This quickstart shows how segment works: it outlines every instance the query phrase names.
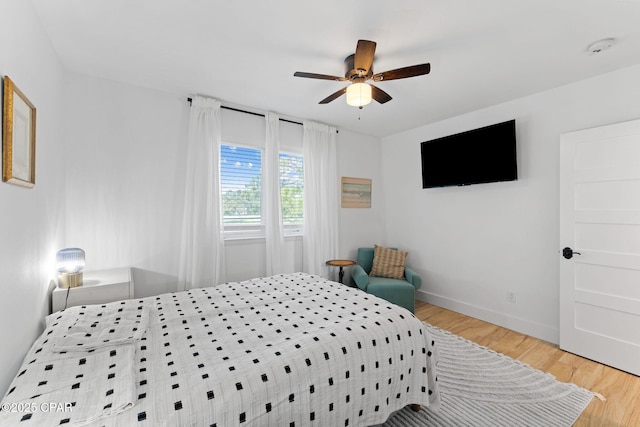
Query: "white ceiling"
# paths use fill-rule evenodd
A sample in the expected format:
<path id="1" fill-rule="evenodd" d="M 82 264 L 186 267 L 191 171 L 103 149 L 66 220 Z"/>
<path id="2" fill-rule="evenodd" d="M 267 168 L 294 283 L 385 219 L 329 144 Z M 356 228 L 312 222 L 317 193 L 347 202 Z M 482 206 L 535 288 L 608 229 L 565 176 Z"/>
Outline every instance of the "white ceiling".
<path id="1" fill-rule="evenodd" d="M 62 63 L 70 71 L 162 90 L 186 96 L 197 94 L 216 97 L 228 105 L 275 112 L 295 118 L 315 120 L 370 135 L 383 136 L 635 64 L 640 63 L 640 0 L 354 0 L 350 1 L 252 0 L 31 0 Z M 429 75 L 377 84 L 394 98 L 383 106 L 374 102 L 362 110 L 347 106 L 344 96 L 324 106 L 317 102 L 341 88 L 345 83 L 292 77 L 295 70 L 343 76 L 343 58 L 354 52 L 358 38 L 377 41 L 374 70 L 378 72 L 426 62 L 432 67 Z M 593 41 L 614 36 L 618 44 L 598 55 L 589 54 L 587 48 Z"/>

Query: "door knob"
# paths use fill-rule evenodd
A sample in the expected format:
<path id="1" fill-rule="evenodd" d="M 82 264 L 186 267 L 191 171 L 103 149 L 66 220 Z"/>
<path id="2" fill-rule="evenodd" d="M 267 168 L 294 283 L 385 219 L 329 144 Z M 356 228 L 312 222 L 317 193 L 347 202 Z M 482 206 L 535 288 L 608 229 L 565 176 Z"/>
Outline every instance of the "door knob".
<path id="1" fill-rule="evenodd" d="M 582 255 L 580 254 L 582 253 L 573 251 L 570 247 L 566 247 L 562 250 L 562 254 L 565 259 L 570 259 L 574 256 L 572 255 Z"/>

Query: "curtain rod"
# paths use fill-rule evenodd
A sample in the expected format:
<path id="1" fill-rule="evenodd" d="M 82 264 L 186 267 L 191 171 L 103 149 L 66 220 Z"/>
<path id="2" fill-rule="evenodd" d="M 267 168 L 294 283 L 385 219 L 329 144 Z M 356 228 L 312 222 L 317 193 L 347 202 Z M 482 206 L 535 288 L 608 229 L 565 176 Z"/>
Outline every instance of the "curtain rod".
<path id="1" fill-rule="evenodd" d="M 233 111 L 240 112 L 257 116 L 264 117 L 266 116 L 262 113 L 258 113 L 244 110 L 232 107 L 221 105 L 221 108 Z M 294 124 L 300 125 L 302 126 L 303 124 L 299 122 L 294 121 L 282 118 L 279 118 L 280 121 L 282 121 Z M 192 98 L 188 97 L 187 100 L 190 103 L 192 103 Z"/>
<path id="2" fill-rule="evenodd" d="M 265 115 L 261 113 L 258 113 L 244 110 L 232 107 L 221 105 L 221 108 L 229 110 L 248 114 L 263 117 L 265 117 Z M 279 118 L 280 121 L 286 122 L 299 125 L 302 127 L 303 123 L 286 119 L 282 118 Z M 191 104 L 192 102 L 192 98 L 188 96 L 187 101 Z M 335 133 L 339 133 L 338 129 Z"/>

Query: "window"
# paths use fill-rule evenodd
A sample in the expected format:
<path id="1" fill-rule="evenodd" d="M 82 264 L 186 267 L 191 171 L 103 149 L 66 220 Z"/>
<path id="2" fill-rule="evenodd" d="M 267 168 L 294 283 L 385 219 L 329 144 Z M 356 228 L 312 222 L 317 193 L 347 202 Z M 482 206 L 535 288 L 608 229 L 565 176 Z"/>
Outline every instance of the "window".
<path id="1" fill-rule="evenodd" d="M 229 226 L 236 226 L 237 231 L 258 231 L 263 222 L 262 217 L 262 151 L 258 149 L 222 145 L 220 158 L 221 164 L 221 192 L 223 212 L 223 222 L 226 231 Z"/>
<path id="2" fill-rule="evenodd" d="M 282 216 L 283 224 L 285 228 L 285 232 L 302 232 L 303 218 L 303 191 L 304 187 L 303 170 L 303 156 L 285 153 L 280 153 L 279 157 L 280 163 L 280 185 Z"/>
<path id="3" fill-rule="evenodd" d="M 264 224 L 262 212 L 262 157 L 263 153 L 261 149 L 226 145 L 222 145 L 220 158 L 221 184 L 221 193 L 223 213 L 223 221 L 226 237 L 264 237 Z M 303 156 L 286 153 L 280 153 L 280 176 L 281 198 L 283 225 L 285 229 L 285 234 L 297 234 L 302 231 L 303 217 Z"/>

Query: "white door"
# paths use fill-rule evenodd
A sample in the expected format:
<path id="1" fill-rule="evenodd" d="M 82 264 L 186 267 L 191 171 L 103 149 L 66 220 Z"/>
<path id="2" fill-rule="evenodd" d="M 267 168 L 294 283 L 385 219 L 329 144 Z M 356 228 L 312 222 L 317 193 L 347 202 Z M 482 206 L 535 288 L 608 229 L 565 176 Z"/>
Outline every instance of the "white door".
<path id="1" fill-rule="evenodd" d="M 560 175 L 560 347 L 565 350 L 640 376 L 640 120 L 618 124 L 564 134 L 561 138 Z"/>

